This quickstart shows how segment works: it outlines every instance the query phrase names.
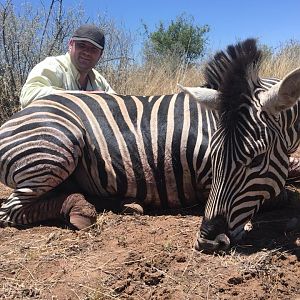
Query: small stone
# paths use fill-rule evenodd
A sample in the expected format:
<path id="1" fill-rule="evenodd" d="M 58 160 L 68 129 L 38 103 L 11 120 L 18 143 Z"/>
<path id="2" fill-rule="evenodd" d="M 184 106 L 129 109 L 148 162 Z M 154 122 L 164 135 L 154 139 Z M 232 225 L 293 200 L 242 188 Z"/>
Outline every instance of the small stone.
<path id="1" fill-rule="evenodd" d="M 239 276 L 235 277 L 232 277 L 228 279 L 228 283 L 233 285 L 237 285 L 242 283 L 243 282 L 243 278 Z"/>
<path id="2" fill-rule="evenodd" d="M 182 263 L 186 262 L 186 257 L 183 255 L 178 255 L 176 256 L 176 260 L 178 263 Z"/>
<path id="3" fill-rule="evenodd" d="M 121 280 L 117 282 L 116 283 L 114 287 L 114 290 L 118 293 L 120 293 L 124 291 L 128 285 L 128 284 L 127 280 Z"/>

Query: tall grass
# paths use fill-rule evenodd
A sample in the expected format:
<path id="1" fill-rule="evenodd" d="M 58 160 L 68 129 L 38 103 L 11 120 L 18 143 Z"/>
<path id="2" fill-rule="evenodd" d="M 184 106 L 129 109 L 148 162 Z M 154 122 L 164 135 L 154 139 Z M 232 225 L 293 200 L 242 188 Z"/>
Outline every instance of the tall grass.
<path id="1" fill-rule="evenodd" d="M 204 83 L 203 70 L 206 64 L 206 61 L 194 66 L 188 66 L 183 62 L 179 62 L 174 68 L 174 62 L 167 59 L 163 61 L 149 61 L 142 66 L 133 66 L 127 70 L 126 79 L 118 85 L 114 86 L 115 90 L 123 94 L 147 95 L 151 95 L 175 93 L 179 91 L 176 83 L 180 83 L 186 86 L 199 86 Z M 268 53 L 264 56 L 260 70 L 260 77 L 275 77 L 281 79 L 292 70 L 300 66 L 300 42 L 290 41 L 280 46 L 280 48 L 275 51 Z"/>
<path id="2" fill-rule="evenodd" d="M 169 94 L 179 92 L 177 85 L 179 83 L 187 85 L 200 85 L 203 80 L 202 76 L 201 67 L 197 66 L 189 66 L 183 62 L 181 62 L 175 67 L 167 59 L 158 63 L 155 61 L 149 61 L 142 66 L 133 66 L 128 72 L 125 81 L 119 86 L 114 86 L 115 90 L 123 94 L 142 95 L 148 95 Z"/>
<path id="3" fill-rule="evenodd" d="M 266 56 L 261 68 L 261 75 L 267 77 L 276 77 L 281 79 L 291 71 L 296 68 L 300 66 L 300 42 L 294 41 L 290 41 L 280 46 L 278 50 Z"/>

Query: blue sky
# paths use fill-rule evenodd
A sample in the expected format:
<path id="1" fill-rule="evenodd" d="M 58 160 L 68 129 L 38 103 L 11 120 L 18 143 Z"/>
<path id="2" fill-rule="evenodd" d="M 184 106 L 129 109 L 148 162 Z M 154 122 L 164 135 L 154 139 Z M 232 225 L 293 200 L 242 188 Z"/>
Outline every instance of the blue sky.
<path id="1" fill-rule="evenodd" d="M 149 26 L 151 32 L 155 30 L 155 26 L 162 20 L 167 25 L 171 20 L 175 20 L 178 15 L 185 13 L 189 16 L 193 16 L 197 25 L 202 26 L 206 24 L 210 26 L 210 31 L 207 36 L 209 40 L 208 48 L 213 51 L 222 49 L 228 45 L 242 39 L 249 37 L 255 37 L 260 39 L 261 43 L 266 44 L 274 48 L 278 47 L 287 41 L 292 39 L 300 41 L 300 0 L 285 0 L 281 1 L 269 0 L 202 0 L 152 0 L 148 1 L 138 0 L 102 0 L 88 1 L 64 0 L 64 6 L 66 10 L 70 7 L 74 7 L 74 3 L 82 3 L 87 15 L 93 19 L 97 18 L 98 14 L 104 14 L 132 32 L 135 35 L 142 31 L 142 21 Z M 28 2 L 35 3 L 40 3 L 41 1 L 46 4 L 52 2 L 49 0 L 34 0 Z"/>

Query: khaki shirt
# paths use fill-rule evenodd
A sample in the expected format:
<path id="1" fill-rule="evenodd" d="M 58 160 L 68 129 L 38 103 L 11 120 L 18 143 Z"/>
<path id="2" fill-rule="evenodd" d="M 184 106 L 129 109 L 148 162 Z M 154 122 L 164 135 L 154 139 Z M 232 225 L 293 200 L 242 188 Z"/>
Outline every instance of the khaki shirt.
<path id="1" fill-rule="evenodd" d="M 51 94 L 63 92 L 70 90 L 76 91 L 80 90 L 80 85 L 78 81 L 79 77 L 79 72 L 72 63 L 68 52 L 64 55 L 52 57 L 48 57 L 34 67 L 29 74 L 27 79 L 21 91 L 20 99 L 21 107 L 23 108 L 36 99 Z M 94 68 L 88 73 L 88 81 L 86 89 L 88 91 L 104 91 L 108 93 L 115 93 L 103 76 L 98 73 Z"/>

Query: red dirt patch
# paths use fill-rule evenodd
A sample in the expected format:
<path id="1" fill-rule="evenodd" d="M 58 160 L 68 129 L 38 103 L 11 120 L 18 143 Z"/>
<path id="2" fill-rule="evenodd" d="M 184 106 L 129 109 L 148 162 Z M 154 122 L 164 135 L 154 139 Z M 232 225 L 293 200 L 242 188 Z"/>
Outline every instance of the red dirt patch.
<path id="1" fill-rule="evenodd" d="M 295 241 L 300 239 L 299 232 L 285 233 L 285 227 L 288 220 L 299 215 L 300 202 L 298 194 L 290 193 L 290 202 L 284 209 L 266 212 L 255 220 L 253 229 L 243 244 L 231 249 L 230 253 L 222 255 L 209 255 L 193 250 L 194 239 L 201 220 L 201 215 L 197 215 L 131 216 L 120 215 L 107 212 L 98 216 L 97 223 L 86 231 L 74 232 L 67 229 L 46 226 L 22 230 L 11 228 L 0 228 L 1 245 L 0 250 L 0 299 L 248 299 L 296 299 L 300 294 L 300 249 Z M 8 197 L 10 189 L 0 186 L 0 198 Z"/>

